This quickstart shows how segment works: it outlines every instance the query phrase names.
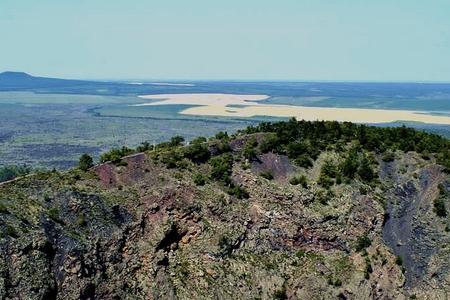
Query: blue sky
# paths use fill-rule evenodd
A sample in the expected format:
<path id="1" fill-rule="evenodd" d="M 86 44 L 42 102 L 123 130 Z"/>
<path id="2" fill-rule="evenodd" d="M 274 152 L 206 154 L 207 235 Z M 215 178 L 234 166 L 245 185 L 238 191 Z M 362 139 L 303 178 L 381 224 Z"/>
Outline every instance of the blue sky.
<path id="1" fill-rule="evenodd" d="M 40 75 L 73 78 L 122 79 L 178 79 L 319 80 L 399 81 L 450 81 L 450 0 L 444 0 L 309 0 L 137 0 L 0 0 L 0 70 L 18 70 Z"/>

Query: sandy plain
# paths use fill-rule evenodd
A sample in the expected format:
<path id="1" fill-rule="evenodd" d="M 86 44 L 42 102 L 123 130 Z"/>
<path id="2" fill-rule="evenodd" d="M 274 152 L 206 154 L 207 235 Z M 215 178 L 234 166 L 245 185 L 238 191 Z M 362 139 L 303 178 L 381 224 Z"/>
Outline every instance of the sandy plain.
<path id="1" fill-rule="evenodd" d="M 286 105 L 279 105 L 265 104 L 257 101 L 263 101 L 270 97 L 266 95 L 248 95 L 226 94 L 169 94 L 140 96 L 140 98 L 154 100 L 148 103 L 138 104 L 135 106 L 174 105 L 192 105 L 194 106 L 183 110 L 179 113 L 186 115 L 235 117 L 273 116 L 274 117 L 295 117 L 300 120 L 325 120 L 348 121 L 358 123 L 386 123 L 398 121 L 409 121 L 435 124 L 450 125 L 450 117 L 444 116 L 432 115 L 426 112 L 399 110 L 373 109 L 347 108 L 317 107 Z"/>

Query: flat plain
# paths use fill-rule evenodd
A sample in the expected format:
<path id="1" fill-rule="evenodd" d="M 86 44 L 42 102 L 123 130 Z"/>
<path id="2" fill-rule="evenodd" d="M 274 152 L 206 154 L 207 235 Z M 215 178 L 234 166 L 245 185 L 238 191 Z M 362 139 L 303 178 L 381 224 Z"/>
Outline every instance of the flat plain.
<path id="1" fill-rule="evenodd" d="M 450 126 L 418 122 L 404 121 L 395 111 L 407 111 L 418 116 L 431 116 L 415 114 L 425 111 L 438 119 L 450 116 L 450 84 L 408 84 L 341 83 L 243 82 L 177 82 L 160 84 L 156 82 L 137 84 L 88 82 L 81 86 L 77 84 L 44 88 L 40 85 L 23 88 L 9 87 L 0 89 L 0 165 L 24 164 L 34 167 L 65 169 L 74 166 L 81 154 L 88 153 L 97 158 L 101 152 L 111 148 L 126 145 L 134 147 L 143 142 L 158 143 L 178 134 L 189 140 L 197 136 L 210 136 L 219 131 L 233 132 L 259 122 L 286 119 L 293 115 L 292 111 L 329 110 L 330 119 L 354 121 L 364 123 L 373 123 L 377 122 L 368 115 L 356 114 L 360 119 L 348 119 L 347 111 L 340 110 L 345 118 L 340 118 L 335 109 L 389 110 L 391 118 L 385 120 L 377 126 L 391 126 L 404 125 L 450 136 Z M 223 102 L 215 103 L 219 113 L 210 113 L 212 108 L 190 100 L 189 94 L 229 94 L 246 95 L 250 103 Z M 159 101 L 157 94 L 178 94 L 178 102 L 141 106 L 145 104 Z M 288 114 L 276 113 L 276 109 L 283 109 Z M 141 95 L 151 95 L 142 99 Z"/>

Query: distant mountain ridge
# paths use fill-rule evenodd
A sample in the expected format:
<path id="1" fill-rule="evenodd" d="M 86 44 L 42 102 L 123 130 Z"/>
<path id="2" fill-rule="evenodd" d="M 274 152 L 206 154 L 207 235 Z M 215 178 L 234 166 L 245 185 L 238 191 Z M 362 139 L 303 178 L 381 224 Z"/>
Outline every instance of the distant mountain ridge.
<path id="1" fill-rule="evenodd" d="M 26 91 L 38 93 L 65 94 L 105 95 L 112 96 L 137 95 L 151 93 L 164 93 L 168 91 L 167 86 L 139 85 L 133 85 L 121 82 L 94 81 L 66 79 L 43 77 L 34 76 L 24 72 L 17 72 L 7 71 L 0 74 L 0 92 L 5 91 Z M 180 86 L 182 87 L 171 87 L 171 91 L 178 90 L 185 92 L 189 87 Z"/>
<path id="2" fill-rule="evenodd" d="M 67 87 L 86 84 L 92 84 L 88 81 L 63 79 L 42 77 L 36 77 L 24 72 L 16 72 L 9 71 L 0 73 L 0 90 L 10 90 L 42 88 Z"/>

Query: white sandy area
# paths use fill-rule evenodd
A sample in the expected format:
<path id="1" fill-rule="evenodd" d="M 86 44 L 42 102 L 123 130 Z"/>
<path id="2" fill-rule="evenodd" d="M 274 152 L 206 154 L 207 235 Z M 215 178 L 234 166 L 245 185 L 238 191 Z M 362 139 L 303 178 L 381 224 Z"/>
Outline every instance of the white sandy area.
<path id="1" fill-rule="evenodd" d="M 182 83 L 173 83 L 157 82 L 152 82 L 148 84 L 159 86 L 178 86 L 187 87 L 191 87 L 195 86 L 194 84 Z"/>
<path id="2" fill-rule="evenodd" d="M 207 106 L 216 105 L 224 106 L 233 105 L 258 105 L 258 103 L 252 103 L 248 101 L 266 100 L 270 96 L 262 95 L 247 95 L 225 94 L 216 94 L 200 93 L 198 94 L 166 94 L 156 95 L 138 96 L 144 99 L 158 100 L 162 100 L 155 102 L 139 104 L 135 106 L 160 105 L 173 105 L 177 104 L 192 105 L 203 105 Z"/>
<path id="3" fill-rule="evenodd" d="M 269 99 L 267 95 L 246 95 L 224 94 L 167 94 L 165 95 L 157 95 L 139 96 L 144 99 L 161 100 L 156 102 L 137 104 L 137 106 L 150 105 L 173 105 L 177 104 L 198 105 L 181 111 L 181 114 L 190 115 L 237 117 L 272 116 L 273 117 L 295 117 L 299 120 L 303 119 L 312 121 L 317 120 L 326 120 L 347 121 L 359 123 L 386 123 L 398 121 L 410 121 L 437 124 L 441 124 L 450 125 L 450 117 L 430 115 L 425 112 L 420 112 L 401 110 L 368 109 L 350 108 L 312 107 L 286 105 L 275 105 L 252 102 Z M 238 105 L 243 107 L 228 107 L 231 105 Z"/>
<path id="4" fill-rule="evenodd" d="M 187 87 L 191 87 L 195 86 L 194 84 L 180 83 L 174 83 L 156 82 L 151 82 L 147 83 L 139 82 L 129 82 L 126 84 L 133 85 L 141 85 L 148 84 L 146 85 L 164 86 L 178 86 Z"/>

